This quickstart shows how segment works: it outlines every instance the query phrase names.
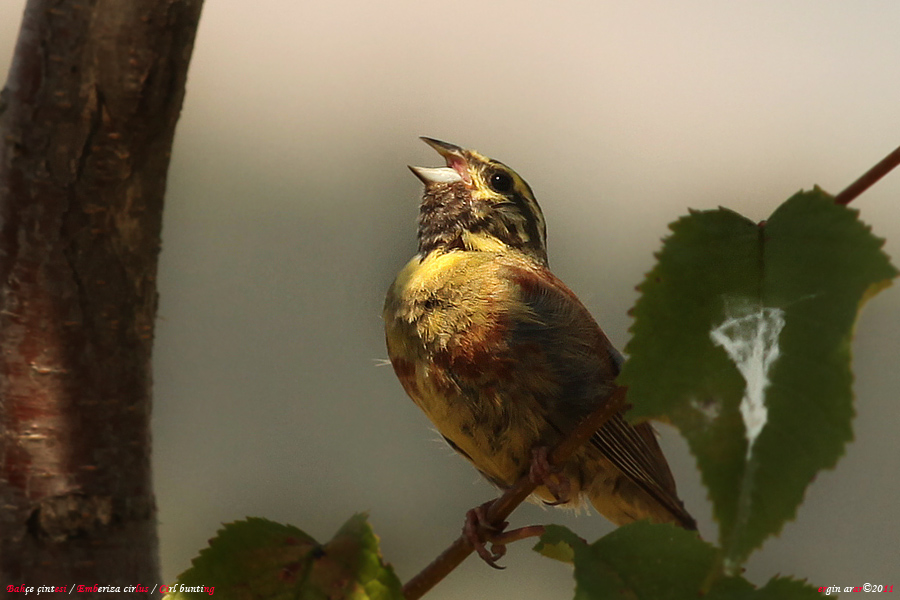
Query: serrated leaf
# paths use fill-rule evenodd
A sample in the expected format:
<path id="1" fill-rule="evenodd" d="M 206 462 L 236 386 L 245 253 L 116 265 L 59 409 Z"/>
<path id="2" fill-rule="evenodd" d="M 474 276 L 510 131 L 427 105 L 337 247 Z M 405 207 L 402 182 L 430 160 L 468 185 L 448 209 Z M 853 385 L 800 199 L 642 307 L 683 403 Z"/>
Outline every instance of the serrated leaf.
<path id="1" fill-rule="evenodd" d="M 671 525 L 661 525 L 640 521 L 619 528 L 590 545 L 565 527 L 550 525 L 534 549 L 547 556 L 574 564 L 576 585 L 574 600 L 607 600 L 611 598 L 630 600 L 682 600 L 686 598 L 703 598 L 707 600 L 803 600 L 821 597 L 816 590 L 802 582 L 780 577 L 774 578 L 759 590 L 740 576 L 716 576 L 717 549 L 699 538 L 697 534 Z"/>
<path id="2" fill-rule="evenodd" d="M 673 224 L 656 265 L 639 288 L 642 294 L 633 311 L 635 325 L 620 383 L 629 387 L 630 419 L 667 418 L 682 431 L 695 455 L 718 520 L 726 567 L 732 573 L 765 538 L 780 531 L 786 521 L 793 518 L 806 488 L 817 472 L 834 466 L 852 435 L 852 377 L 850 369 L 850 339 L 859 308 L 869 296 L 888 285 L 898 273 L 881 250 L 882 243 L 858 220 L 856 211 L 837 205 L 819 189 L 795 195 L 779 207 L 767 222 L 757 224 L 727 209 L 692 213 Z"/>
<path id="3" fill-rule="evenodd" d="M 362 513 L 349 519 L 331 541 L 323 545 L 297 528 L 258 518 L 251 518 L 226 525 L 192 563 L 192 567 L 180 575 L 176 584 L 164 598 L 175 600 L 200 597 L 196 593 L 212 593 L 227 600 L 337 599 L 350 598 L 357 600 L 385 600 L 402 599 L 401 585 L 391 567 L 382 561 L 376 537 Z"/>
<path id="4" fill-rule="evenodd" d="M 562 526 L 549 526 L 534 550 L 557 558 L 561 546 L 569 546 L 575 570 L 576 589 L 575 600 L 587 600 L 617 598 L 632 600 L 677 600 L 700 597 L 705 584 L 712 585 L 711 590 L 752 591 L 753 586 L 741 578 L 729 577 L 707 582 L 716 558 L 716 549 L 699 538 L 697 534 L 671 525 L 652 524 L 646 521 L 640 521 L 619 528 L 590 545 Z M 549 555 L 546 549 L 553 549 Z"/>

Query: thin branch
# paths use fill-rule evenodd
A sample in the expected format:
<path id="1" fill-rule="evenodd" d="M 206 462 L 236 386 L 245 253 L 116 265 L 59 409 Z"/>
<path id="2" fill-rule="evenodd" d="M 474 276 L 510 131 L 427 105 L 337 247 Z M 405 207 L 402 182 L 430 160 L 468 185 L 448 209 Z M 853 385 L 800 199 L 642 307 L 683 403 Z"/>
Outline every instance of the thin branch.
<path id="1" fill-rule="evenodd" d="M 598 430 L 610 419 L 627 406 L 625 401 L 627 388 L 619 386 L 605 404 L 585 419 L 554 449 L 549 458 L 550 466 L 560 466 L 566 463 L 591 437 Z M 465 535 L 461 535 L 429 565 L 404 585 L 403 592 L 407 600 L 419 599 L 460 564 L 472 553 L 473 549 Z M 488 524 L 499 525 L 527 498 L 532 494 L 537 486 L 526 474 L 488 507 L 487 516 Z"/>
<path id="2" fill-rule="evenodd" d="M 842 205 L 848 204 L 900 164 L 900 147 L 898 147 L 849 186 L 841 192 L 835 196 L 835 203 Z"/>

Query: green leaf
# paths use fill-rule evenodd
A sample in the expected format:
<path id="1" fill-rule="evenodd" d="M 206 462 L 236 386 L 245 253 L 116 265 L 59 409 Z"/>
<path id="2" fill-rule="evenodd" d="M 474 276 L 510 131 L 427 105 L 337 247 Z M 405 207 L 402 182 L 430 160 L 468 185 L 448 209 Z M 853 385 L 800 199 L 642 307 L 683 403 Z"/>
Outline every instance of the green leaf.
<path id="1" fill-rule="evenodd" d="M 177 583 L 165 597 L 172 600 L 195 598 L 212 593 L 227 600 L 329 599 L 380 600 L 402 599 L 401 585 L 391 567 L 382 561 L 376 537 L 363 514 L 358 514 L 347 521 L 331 541 L 322 545 L 297 528 L 257 518 L 227 524 L 193 562 L 192 567 L 180 575 Z"/>
<path id="2" fill-rule="evenodd" d="M 630 600 L 682 600 L 686 598 L 702 598 L 706 600 L 803 600 L 822 597 L 817 590 L 802 582 L 780 577 L 772 578 L 764 588 L 757 589 L 749 582 L 738 576 L 715 576 L 715 565 L 718 557 L 716 548 L 700 539 L 697 534 L 668 524 L 662 525 L 639 521 L 619 528 L 590 545 L 565 527 L 548 525 L 535 550 L 547 556 L 574 564 L 576 587 L 574 599 L 579 600 L 607 600 L 611 598 Z"/>
<path id="3" fill-rule="evenodd" d="M 727 572 L 735 572 L 752 551 L 793 517 L 807 486 L 819 470 L 833 467 L 851 438 L 852 403 L 850 349 L 853 326 L 863 301 L 889 284 L 898 273 L 881 250 L 883 242 L 858 220 L 856 211 L 835 204 L 829 195 L 818 189 L 795 195 L 779 207 L 767 222 L 757 224 L 727 209 L 692 213 L 673 224 L 658 261 L 639 288 L 642 294 L 634 309 L 633 337 L 626 349 L 630 356 L 618 381 L 629 387 L 630 419 L 670 419 L 686 436 L 713 502 Z"/>

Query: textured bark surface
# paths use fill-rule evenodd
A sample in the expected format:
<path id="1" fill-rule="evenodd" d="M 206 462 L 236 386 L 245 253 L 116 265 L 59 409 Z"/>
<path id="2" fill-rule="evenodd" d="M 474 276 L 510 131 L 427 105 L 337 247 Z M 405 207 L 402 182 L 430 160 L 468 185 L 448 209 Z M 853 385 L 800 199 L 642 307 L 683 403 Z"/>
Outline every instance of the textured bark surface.
<path id="1" fill-rule="evenodd" d="M 202 0 L 28 0 L 8 82 L 0 98 L 0 501 L 0 583 L 35 585 L 153 585 L 159 581 L 155 513 L 150 466 L 151 353 L 157 298 L 155 281 L 166 173 Z"/>

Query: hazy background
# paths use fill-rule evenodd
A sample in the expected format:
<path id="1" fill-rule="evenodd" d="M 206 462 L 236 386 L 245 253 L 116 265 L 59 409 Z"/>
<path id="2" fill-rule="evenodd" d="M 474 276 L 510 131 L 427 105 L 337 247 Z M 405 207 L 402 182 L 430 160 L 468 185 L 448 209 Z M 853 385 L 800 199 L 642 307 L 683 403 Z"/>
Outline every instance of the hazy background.
<path id="1" fill-rule="evenodd" d="M 415 138 L 422 134 L 472 147 L 511 165 L 530 182 L 545 210 L 553 270 L 579 294 L 618 346 L 625 345 L 634 291 L 672 221 L 690 208 L 728 207 L 761 220 L 789 195 L 816 183 L 835 194 L 900 143 L 900 2 L 886 1 L 679 1 L 505 2 L 323 2 L 206 0 L 170 171 L 159 279 L 161 296 L 155 355 L 155 473 L 165 580 L 171 582 L 222 523 L 252 515 L 295 524 L 324 541 L 355 511 L 368 510 L 387 557 L 406 581 L 459 533 L 465 511 L 493 494 L 464 461 L 450 454 L 380 360 L 386 358 L 380 314 L 384 293 L 397 271 L 413 253 L 419 186 L 406 164 L 439 165 L 439 157 Z M 898 584 L 900 481 L 900 368 L 900 292 L 894 287 L 873 300 L 861 316 L 854 345 L 857 403 L 856 438 L 835 471 L 823 473 L 810 488 L 796 520 L 750 560 L 747 575 L 758 584 L 779 572 L 822 585 Z M 567 566 L 537 557 L 524 542 L 511 548 L 502 573 L 471 559 L 434 592 L 434 598 L 570 598 L 572 582 Z M 900 173 L 894 173 L 855 203 L 897 262 L 900 257 Z M 706 537 L 716 537 L 704 491 L 683 440 L 666 428 L 662 439 L 684 498 Z M 514 515 L 513 526 L 555 520 L 592 539 L 612 529 L 601 516 L 575 517 L 527 505 Z M 9 63 L 24 0 L 1 0 L 0 5 L 0 76 Z"/>

